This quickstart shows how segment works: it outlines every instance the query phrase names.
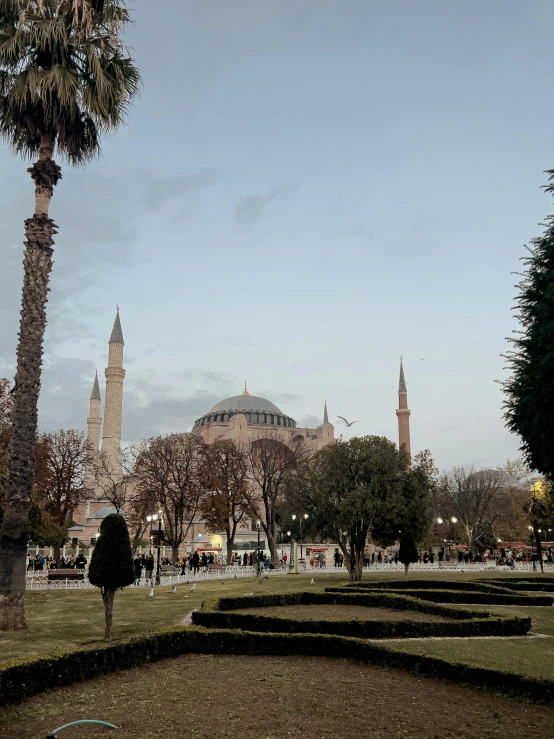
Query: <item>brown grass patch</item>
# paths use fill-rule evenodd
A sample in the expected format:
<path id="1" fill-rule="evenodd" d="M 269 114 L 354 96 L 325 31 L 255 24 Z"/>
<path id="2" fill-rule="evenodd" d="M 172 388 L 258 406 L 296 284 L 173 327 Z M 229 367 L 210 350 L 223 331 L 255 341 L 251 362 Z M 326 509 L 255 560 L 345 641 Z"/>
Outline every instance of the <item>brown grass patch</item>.
<path id="1" fill-rule="evenodd" d="M 198 739 L 240 738 L 245 739 L 290 739 L 292 735 L 308 739 L 346 736 L 361 739 L 464 739 L 475 736 L 481 739 L 529 739 L 530 733 L 534 736 L 549 736 L 554 728 L 554 708 L 525 704 L 457 685 L 419 678 L 397 670 L 390 670 L 349 661 L 307 657 L 273 657 L 189 655 L 57 690 L 0 711 L 0 724 L 3 739 L 42 739 L 55 727 L 79 718 L 95 718 L 109 721 L 120 727 L 117 731 L 88 727 L 69 729 L 61 735 L 69 739 L 105 738 L 124 739 L 189 736 Z"/>
<path id="2" fill-rule="evenodd" d="M 235 612 L 240 614 L 257 615 L 272 617 L 287 618 L 304 621 L 330 620 L 353 621 L 367 621 L 371 620 L 382 621 L 415 621 L 419 622 L 438 621 L 445 621 L 444 617 L 408 610 L 396 610 L 385 608 L 333 604 L 315 604 L 311 605 L 271 606 L 265 607 L 241 609 Z"/>

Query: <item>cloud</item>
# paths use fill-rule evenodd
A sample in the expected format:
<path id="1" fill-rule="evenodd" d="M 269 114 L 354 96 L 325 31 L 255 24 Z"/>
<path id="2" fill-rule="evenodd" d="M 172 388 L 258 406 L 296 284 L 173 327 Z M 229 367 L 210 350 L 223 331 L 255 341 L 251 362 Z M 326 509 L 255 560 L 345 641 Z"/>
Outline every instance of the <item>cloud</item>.
<path id="1" fill-rule="evenodd" d="M 295 393 L 276 393 L 269 390 L 264 390 L 259 393 L 260 397 L 266 398 L 278 405 L 281 403 L 285 404 L 299 401 L 303 399 L 302 395 Z"/>
<path id="2" fill-rule="evenodd" d="M 219 177 L 213 172 L 201 172 L 175 177 L 162 177 L 138 171 L 123 170 L 112 176 L 89 170 L 73 171 L 65 167 L 64 177 L 55 190 L 51 205 L 51 216 L 58 225 L 59 232 L 54 238 L 54 265 L 51 275 L 51 288 L 47 310 L 48 322 L 44 347 L 50 354 L 67 342 L 87 340 L 90 333 L 88 321 L 95 299 L 93 290 L 117 271 L 132 264 L 135 247 L 144 218 L 161 211 L 166 203 L 182 202 L 187 195 L 214 182 Z M 3 260 L 0 275 L 0 358 L 14 364 L 21 296 L 24 221 L 32 212 L 32 182 L 13 177 L 13 182 L 3 182 L 1 205 L 8 216 L 0 229 L 3 252 Z"/>
<path id="3" fill-rule="evenodd" d="M 396 240 L 396 242 L 387 247 L 387 251 L 391 251 L 398 256 L 410 257 L 417 256 L 428 253 L 432 250 L 435 238 L 436 223 L 434 219 L 426 216 L 421 216 L 413 222 L 405 235 Z"/>
<path id="4" fill-rule="evenodd" d="M 244 225 L 250 225 L 259 222 L 263 217 L 268 207 L 271 203 L 279 200 L 288 195 L 292 188 L 285 186 L 272 190 L 266 195 L 249 195 L 240 199 L 235 208 L 235 219 L 237 223 Z"/>
<path id="5" fill-rule="evenodd" d="M 219 175 L 212 171 L 205 171 L 182 176 L 172 176 L 164 178 L 153 178 L 149 173 L 144 176 L 145 184 L 141 195 L 141 199 L 144 205 L 152 210 L 160 209 L 175 200 L 181 200 L 187 195 L 197 190 L 214 183 L 220 179 Z"/>
<path id="6" fill-rule="evenodd" d="M 352 235 L 362 238 L 368 241 L 373 241 L 375 237 L 374 231 L 370 228 L 369 224 L 365 223 L 360 223 L 351 231 Z"/>
<path id="7" fill-rule="evenodd" d="M 322 423 L 322 418 L 309 414 L 302 418 L 301 420 L 297 421 L 297 426 L 300 428 L 315 428 Z"/>

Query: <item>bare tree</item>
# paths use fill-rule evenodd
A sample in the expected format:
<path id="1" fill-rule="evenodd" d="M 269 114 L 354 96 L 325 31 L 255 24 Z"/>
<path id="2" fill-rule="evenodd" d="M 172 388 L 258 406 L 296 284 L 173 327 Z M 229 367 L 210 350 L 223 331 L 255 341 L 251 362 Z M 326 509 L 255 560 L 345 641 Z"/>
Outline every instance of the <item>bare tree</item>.
<path id="1" fill-rule="evenodd" d="M 458 519 L 458 523 L 464 530 L 469 547 L 474 551 L 481 532 L 487 524 L 493 524 L 498 515 L 499 490 L 500 486 L 499 478 L 490 470 L 477 471 L 471 466 L 457 466 L 446 472 L 441 476 L 437 489 L 437 504 L 441 513 L 447 519 L 454 516 Z"/>
<path id="2" fill-rule="evenodd" d="M 277 547 L 277 531 L 276 516 L 279 503 L 284 494 L 287 483 L 290 478 L 307 458 L 307 452 L 303 437 L 299 435 L 292 438 L 277 431 L 266 431 L 263 435 L 252 441 L 248 451 L 252 475 L 256 484 L 249 489 L 248 496 L 250 507 L 254 511 L 262 509 L 264 515 L 260 517 L 261 525 L 266 535 L 273 564 L 278 562 Z"/>
<path id="3" fill-rule="evenodd" d="M 239 523 L 248 517 L 251 510 L 249 496 L 251 466 L 247 450 L 232 439 L 217 439 L 212 444 L 202 447 L 201 455 L 200 476 L 204 492 L 200 504 L 200 509 L 209 529 L 213 531 L 226 531 L 227 564 L 231 564 L 235 535 Z"/>
<path id="4" fill-rule="evenodd" d="M 85 499 L 85 491 L 83 485 L 84 471 L 88 456 L 88 445 L 83 432 L 72 429 L 40 434 L 38 440 L 35 467 L 35 488 L 38 498 L 57 525 L 63 527 L 70 523 L 73 512 Z M 57 541 L 54 546 L 54 559 L 59 563 L 61 547 L 64 543 L 63 539 Z"/>
<path id="5" fill-rule="evenodd" d="M 204 444 L 200 436 L 190 433 L 184 433 L 155 437 L 143 441 L 132 450 L 135 459 L 134 472 L 137 488 L 143 502 L 149 502 L 155 511 L 158 506 L 163 512 L 166 537 L 172 548 L 173 559 L 177 561 L 179 546 L 186 538 L 193 519 L 197 511 L 202 490 L 199 474 L 199 456 Z"/>
<path id="6" fill-rule="evenodd" d="M 103 451 L 96 452 L 89 454 L 89 469 L 94 485 L 93 496 L 99 502 L 109 502 L 115 509 L 120 514 L 127 506 L 131 492 L 130 484 L 133 478 L 133 467 L 134 461 L 131 449 L 124 449 L 121 454 L 121 467 L 113 465 L 110 456 Z"/>

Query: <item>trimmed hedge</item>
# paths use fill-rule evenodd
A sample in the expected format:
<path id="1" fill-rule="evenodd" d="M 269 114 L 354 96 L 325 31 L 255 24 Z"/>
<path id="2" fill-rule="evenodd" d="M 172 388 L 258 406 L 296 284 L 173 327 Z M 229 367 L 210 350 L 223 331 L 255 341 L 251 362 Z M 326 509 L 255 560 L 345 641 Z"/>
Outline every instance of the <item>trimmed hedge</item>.
<path id="1" fill-rule="evenodd" d="M 503 594 L 445 590 L 424 590 L 415 589 L 411 590 L 403 590 L 402 594 L 416 598 L 424 598 L 428 601 L 439 603 L 462 604 L 503 605 L 544 606 L 551 607 L 554 603 L 554 598 L 550 596 L 538 596 Z M 349 587 L 344 589 L 338 588 L 331 588 L 325 589 L 334 592 L 365 592 L 361 590 Z"/>
<path id="2" fill-rule="evenodd" d="M 406 670 L 416 675 L 448 680 L 479 688 L 490 689 L 519 698 L 541 703 L 554 703 L 554 680 L 541 680 L 492 669 L 448 661 L 442 658 L 403 653 L 380 644 L 340 636 L 303 634 L 297 635 L 257 633 L 228 630 L 209 630 L 193 627 L 174 630 L 166 630 L 127 641 L 50 656 L 9 663 L 0 667 L 0 705 L 6 705 L 45 691 L 125 669 L 129 669 L 160 660 L 191 653 L 280 656 L 287 655 L 319 656 L 357 660 L 361 662 Z"/>
<path id="3" fill-rule="evenodd" d="M 399 595 L 378 593 L 355 595 L 348 593 L 327 592 L 323 593 L 301 592 L 300 593 L 228 598 L 205 602 L 200 610 L 192 613 L 193 624 L 216 629 L 241 629 L 247 631 L 299 634 L 313 633 L 338 635 L 359 638 L 418 638 L 434 636 L 464 637 L 485 636 L 513 636 L 528 633 L 532 621 L 528 618 L 497 615 L 493 618 L 487 613 L 454 609 Z M 328 620 L 307 621 L 291 618 L 233 612 L 238 609 L 274 606 L 300 605 L 325 604 L 372 606 L 410 610 L 438 615 L 451 619 L 439 622 L 429 622 L 378 620 Z"/>
<path id="4" fill-rule="evenodd" d="M 517 590 L 518 591 L 525 591 L 534 592 L 532 591 L 554 592 L 554 578 L 534 578 L 530 581 L 512 580 L 505 582 L 504 588 L 511 591 Z M 491 584 L 497 580 L 490 580 Z"/>
<path id="5" fill-rule="evenodd" d="M 488 580 L 486 583 L 476 582 L 430 580 L 420 580 L 367 581 L 350 583 L 344 587 L 351 589 L 389 589 L 396 590 L 419 589 L 430 589 L 453 590 L 473 591 L 511 594 L 511 590 L 506 589 Z"/>
<path id="6" fill-rule="evenodd" d="M 305 591 L 296 593 L 268 594 L 249 596 L 225 597 L 218 600 L 209 600 L 204 602 L 202 610 L 234 611 L 241 609 L 261 607 L 325 604 L 389 608 L 399 610 L 410 610 L 444 617 L 459 620 L 478 618 L 482 619 L 488 617 L 484 612 L 451 608 L 401 594 L 374 592 L 356 592 L 352 589 L 336 588 L 326 588 L 324 592 Z"/>

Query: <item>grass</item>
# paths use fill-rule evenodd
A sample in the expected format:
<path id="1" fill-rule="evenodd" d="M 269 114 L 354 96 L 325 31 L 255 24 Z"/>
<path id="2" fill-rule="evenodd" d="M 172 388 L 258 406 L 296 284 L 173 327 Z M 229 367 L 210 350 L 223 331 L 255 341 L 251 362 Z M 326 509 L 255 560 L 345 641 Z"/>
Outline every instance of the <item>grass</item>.
<path id="1" fill-rule="evenodd" d="M 348 580 L 343 571 L 328 575 L 314 573 L 315 585 L 310 585 L 311 575 L 283 575 L 260 581 L 253 578 L 198 583 L 196 591 L 191 593 L 190 585 L 178 586 L 176 594 L 169 594 L 169 586 L 162 586 L 152 599 L 147 598 L 148 589 L 129 589 L 116 594 L 114 616 L 114 639 L 123 639 L 162 628 L 179 626 L 185 617 L 205 599 L 252 593 L 293 592 L 310 589 L 322 591 L 325 587 L 345 585 Z M 104 617 L 101 597 L 98 590 L 70 591 L 59 590 L 48 593 L 44 591 L 29 592 L 26 599 L 29 628 L 26 632 L 0 633 L 0 662 L 68 650 L 103 642 Z M 550 677 L 554 675 L 554 608 L 525 607 L 471 606 L 472 610 L 488 610 L 532 617 L 533 623 L 532 632 L 550 635 L 549 639 L 434 640 L 430 639 L 402 642 L 387 642 L 393 649 L 442 656 L 471 664 L 492 666 L 526 675 Z M 437 572 L 424 575 L 436 581 L 458 578 L 465 580 L 490 577 L 490 573 L 467 573 Z M 531 573 L 519 574 L 509 573 L 506 578 L 520 580 L 533 578 Z M 400 579 L 397 571 L 373 576 L 379 579 Z M 413 577 L 421 578 L 422 574 L 414 572 Z"/>
<path id="2" fill-rule="evenodd" d="M 70 729 L 60 735 L 68 738 L 111 737 L 115 739 L 148 739 L 185 736 L 195 739 L 290 739 L 294 736 L 309 739 L 331 739 L 345 735 L 359 739 L 461 739 L 474 736 L 483 739 L 527 739 L 531 736 L 549 737 L 554 725 L 554 707 L 528 705 L 450 683 L 418 678 L 403 672 L 342 660 L 308 657 L 272 657 L 205 655 L 189 655 L 57 690 L 54 696 L 38 696 L 0 712 L 0 726 L 3 739 L 43 739 L 50 731 L 66 722 L 82 718 L 95 718 L 112 722 L 120 728 L 114 731 L 85 728 Z"/>
<path id="3" fill-rule="evenodd" d="M 526 615 L 532 618 L 532 633 L 547 635 L 546 639 L 533 639 L 527 638 L 479 640 L 475 641 L 467 639 L 441 641 L 425 639 L 407 642 L 388 641 L 386 646 L 405 652 L 441 657 L 476 666 L 485 666 L 527 676 L 552 679 L 554 675 L 554 608 L 543 607 L 483 606 L 471 606 L 472 609 L 514 615 Z"/>
<path id="4" fill-rule="evenodd" d="M 400 610 L 395 610 L 388 608 L 370 607 L 350 605 L 317 604 L 313 605 L 278 606 L 239 609 L 235 613 L 294 619 L 301 621 L 327 620 L 340 621 L 366 621 L 370 620 L 385 621 L 415 621 L 419 622 L 440 621 L 447 621 L 444 617 L 414 611 Z"/>
<path id="5" fill-rule="evenodd" d="M 204 599 L 253 593 L 277 593 L 285 591 L 293 592 L 310 588 L 321 590 L 330 585 L 347 583 L 345 576 L 316 577 L 318 585 L 310 586 L 311 575 L 283 575 L 259 581 L 254 578 L 206 582 L 199 582 L 195 592 L 191 592 L 191 585 L 178 586 L 176 595 L 170 593 L 170 587 L 161 585 L 152 599 L 146 597 L 149 592 L 148 588 L 128 589 L 117 593 L 115 597 L 113 639 L 125 639 L 166 627 L 177 627 L 194 608 L 199 608 Z M 28 629 L 23 632 L 0 632 L 0 664 L 12 660 L 90 646 L 103 641 L 104 625 L 104 610 L 99 590 L 84 590 L 31 591 L 27 593 L 26 602 Z"/>

